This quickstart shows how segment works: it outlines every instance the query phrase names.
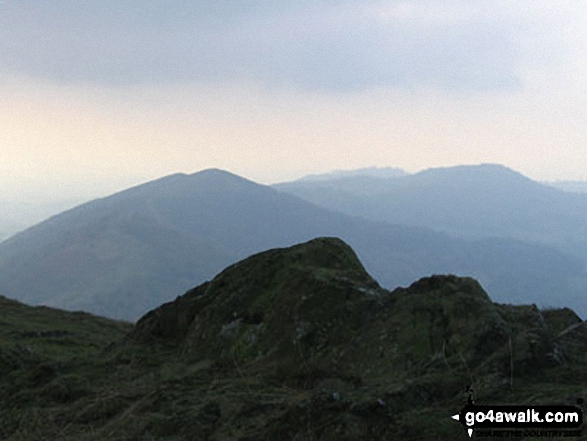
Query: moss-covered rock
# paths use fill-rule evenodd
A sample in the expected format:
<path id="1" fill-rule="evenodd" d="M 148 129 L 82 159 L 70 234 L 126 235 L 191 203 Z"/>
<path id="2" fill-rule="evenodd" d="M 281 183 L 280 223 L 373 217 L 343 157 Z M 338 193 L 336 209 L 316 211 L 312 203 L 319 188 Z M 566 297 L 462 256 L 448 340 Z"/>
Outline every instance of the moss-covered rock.
<path id="1" fill-rule="evenodd" d="M 587 372 L 587 327 L 568 310 L 540 311 L 536 306 L 495 305 L 477 281 L 452 275 L 426 277 L 405 288 L 385 291 L 367 274 L 352 249 L 339 239 L 321 238 L 297 246 L 260 253 L 231 266 L 211 280 L 145 315 L 124 338 L 123 325 L 94 317 L 39 309 L 4 301 L 5 321 L 0 331 L 0 439 L 32 439 L 89 440 L 100 439 L 239 440 L 376 440 L 399 439 L 442 440 L 469 439 L 463 428 L 448 417 L 465 405 L 468 390 L 473 390 L 477 401 L 500 404 L 556 404 L 574 402 L 587 394 L 584 383 Z"/>

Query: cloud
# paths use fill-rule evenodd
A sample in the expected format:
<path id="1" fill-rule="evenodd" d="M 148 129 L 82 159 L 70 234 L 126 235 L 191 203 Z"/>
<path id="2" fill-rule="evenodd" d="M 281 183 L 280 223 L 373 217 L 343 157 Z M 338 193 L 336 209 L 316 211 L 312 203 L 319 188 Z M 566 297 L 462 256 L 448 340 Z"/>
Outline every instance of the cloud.
<path id="1" fill-rule="evenodd" d="M 587 12 L 579 1 L 557 2 L 493 0 L 333 1 L 191 1 L 157 2 L 153 0 L 103 0 L 98 2 L 21 0 L 0 2 L 0 188 L 4 194 L 22 192 L 24 182 L 48 192 L 68 193 L 102 187 L 101 194 L 177 171 L 191 172 L 208 167 L 221 167 L 265 183 L 338 168 L 390 165 L 413 171 L 426 167 L 495 161 L 541 178 L 586 178 L 587 61 Z"/>
<path id="2" fill-rule="evenodd" d="M 431 87 L 444 90 L 511 91 L 521 87 L 522 81 L 518 67 L 524 60 L 521 52 L 519 31 L 533 24 L 520 10 L 509 10 L 509 15 L 495 12 L 506 2 L 460 1 L 437 2 L 424 0 L 404 1 L 300 1 L 292 5 L 266 0 L 240 2 L 225 0 L 164 2 L 153 0 L 82 2 L 64 0 L 37 2 L 24 0 L 0 6 L 0 38 L 7 43 L 0 46 L 0 73 L 40 77 L 57 81 L 114 85 L 189 83 L 197 82 L 252 81 L 270 87 L 284 87 L 331 92 L 346 92 L 382 87 L 409 89 Z"/>

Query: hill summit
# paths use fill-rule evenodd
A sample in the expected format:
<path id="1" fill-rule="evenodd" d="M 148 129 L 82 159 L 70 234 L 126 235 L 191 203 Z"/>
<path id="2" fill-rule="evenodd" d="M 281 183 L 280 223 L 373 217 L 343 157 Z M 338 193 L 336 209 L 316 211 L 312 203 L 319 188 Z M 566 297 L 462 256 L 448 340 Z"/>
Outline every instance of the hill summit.
<path id="1" fill-rule="evenodd" d="M 284 413 L 268 411 L 275 425 L 261 429 L 271 438 L 296 438 L 310 408 L 317 425 L 329 427 L 314 434 L 318 439 L 359 439 L 340 435 L 348 429 L 349 420 L 354 421 L 359 438 L 386 439 L 409 434 L 438 439 L 456 439 L 449 420 L 441 420 L 442 406 L 457 406 L 468 386 L 473 386 L 479 398 L 515 401 L 521 396 L 531 396 L 534 402 L 549 403 L 552 398 L 547 391 L 568 394 L 572 386 L 555 385 L 549 381 L 573 383 L 571 372 L 585 370 L 584 341 L 585 323 L 570 310 L 541 311 L 535 306 L 515 306 L 495 304 L 476 280 L 449 275 L 436 275 L 420 279 L 407 287 L 389 291 L 383 289 L 367 273 L 351 248 L 338 238 L 319 238 L 296 246 L 259 253 L 229 267 L 212 280 L 152 311 L 139 320 L 128 340 L 136 344 L 161 345 L 192 364 L 209 363 L 214 372 L 259 379 L 263 385 L 286 385 L 291 392 L 305 397 L 304 407 L 288 405 Z M 439 426 L 422 430 L 435 417 Z M 578 388 L 577 397 L 587 392 Z M 244 425 L 260 423 L 249 420 Z M 559 401 L 570 397 L 559 395 Z"/>
<path id="2" fill-rule="evenodd" d="M 534 306 L 506 306 L 493 303 L 477 281 L 454 276 L 434 276 L 421 279 L 407 288 L 399 288 L 391 292 L 381 288 L 367 273 L 352 249 L 341 240 L 333 238 L 319 238 L 290 248 L 272 250 L 255 255 L 227 268 L 211 281 L 197 287 L 175 300 L 152 311 L 139 320 L 132 337 L 143 342 L 161 341 L 176 346 L 184 356 L 197 359 L 209 358 L 240 363 L 282 367 L 291 366 L 313 373 L 331 371 L 362 381 L 371 376 L 383 375 L 391 369 L 398 371 L 394 375 L 407 377 L 453 361 L 457 370 L 467 369 L 471 372 L 501 371 L 501 382 L 508 380 L 512 341 L 518 348 L 519 364 L 530 370 L 564 363 L 564 351 L 549 328 L 543 314 Z M 519 349 L 531 345 L 533 353 Z M 569 325 L 581 319 L 570 320 Z M 464 371 L 459 374 L 465 379 Z"/>
<path id="3" fill-rule="evenodd" d="M 287 364 L 299 363 L 300 350 L 315 355 L 335 341 L 347 343 L 362 326 L 366 311 L 386 292 L 367 273 L 352 249 L 338 238 L 318 238 L 303 244 L 284 249 L 275 249 L 255 255 L 229 267 L 212 280 L 190 291 L 183 296 L 152 311 L 138 321 L 134 334 L 136 338 L 146 341 L 158 338 L 178 343 L 184 354 L 193 354 L 198 357 L 237 357 L 243 361 L 263 358 Z"/>
<path id="4" fill-rule="evenodd" d="M 83 314 L 30 307 L 0 298 L 4 313 L 0 333 L 0 398 L 0 437 L 4 439 L 187 439 L 251 441 L 256 440 L 310 439 L 321 440 L 391 439 L 468 440 L 468 434 L 449 417 L 466 403 L 466 390 L 472 387 L 479 402 L 499 404 L 573 404 L 587 396 L 584 380 L 587 369 L 586 325 L 570 309 L 542 311 L 535 307 L 494 304 L 476 280 L 448 275 L 427 277 L 391 292 L 381 288 L 364 268 L 352 249 L 338 238 L 319 238 L 298 245 L 261 252 L 230 266 L 210 280 L 146 314 L 133 327 Z M 89 349 L 80 352 L 81 343 Z"/>

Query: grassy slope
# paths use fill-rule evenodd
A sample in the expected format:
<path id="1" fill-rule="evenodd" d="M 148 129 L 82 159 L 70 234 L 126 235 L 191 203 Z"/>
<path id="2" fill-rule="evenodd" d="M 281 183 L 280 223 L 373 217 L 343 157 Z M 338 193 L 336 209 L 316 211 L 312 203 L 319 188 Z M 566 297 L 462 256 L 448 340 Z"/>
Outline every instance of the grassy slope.
<path id="1" fill-rule="evenodd" d="M 28 353 L 40 359 L 47 358 L 67 361 L 75 357 L 88 357 L 97 354 L 113 341 L 127 333 L 133 327 L 130 323 L 115 321 L 96 316 L 83 312 L 69 312 L 41 306 L 37 307 L 31 307 L 10 299 L 0 296 L 0 351 L 10 351 L 17 347 L 21 352 Z"/>

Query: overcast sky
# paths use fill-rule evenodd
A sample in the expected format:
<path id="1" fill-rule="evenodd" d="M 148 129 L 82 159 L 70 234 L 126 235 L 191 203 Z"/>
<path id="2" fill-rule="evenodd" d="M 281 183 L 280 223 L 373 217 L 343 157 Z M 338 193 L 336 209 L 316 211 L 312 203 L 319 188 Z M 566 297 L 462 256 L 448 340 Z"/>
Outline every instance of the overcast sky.
<path id="1" fill-rule="evenodd" d="M 536 179 L 587 179 L 587 7 L 584 1 L 496 0 L 416 0 L 412 1 L 326 0 L 190 0 L 3 0 L 0 5 L 0 199 L 43 194 L 98 195 L 175 172 L 192 172 L 216 166 L 266 184 L 322 171 L 373 166 L 392 166 L 414 171 L 430 167 L 487 162 L 501 163 Z"/>

